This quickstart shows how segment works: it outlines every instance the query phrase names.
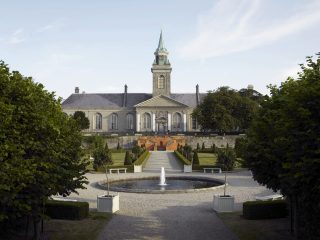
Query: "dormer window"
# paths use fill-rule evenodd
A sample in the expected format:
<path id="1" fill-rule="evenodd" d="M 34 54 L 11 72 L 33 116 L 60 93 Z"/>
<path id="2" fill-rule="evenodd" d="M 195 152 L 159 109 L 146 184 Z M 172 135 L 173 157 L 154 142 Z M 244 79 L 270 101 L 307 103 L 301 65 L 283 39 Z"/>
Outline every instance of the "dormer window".
<path id="1" fill-rule="evenodd" d="M 164 89 L 165 81 L 165 77 L 162 75 L 161 75 L 158 80 L 158 88 L 160 89 Z"/>

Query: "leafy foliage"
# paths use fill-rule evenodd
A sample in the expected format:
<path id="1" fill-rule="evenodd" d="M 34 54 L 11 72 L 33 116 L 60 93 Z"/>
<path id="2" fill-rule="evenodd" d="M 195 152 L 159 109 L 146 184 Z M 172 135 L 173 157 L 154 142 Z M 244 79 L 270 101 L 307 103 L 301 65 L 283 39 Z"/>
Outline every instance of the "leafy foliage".
<path id="1" fill-rule="evenodd" d="M 235 147 L 234 149 L 237 157 L 240 158 L 244 158 L 245 156 L 247 144 L 247 139 L 245 138 L 237 138 L 235 141 Z"/>
<path id="2" fill-rule="evenodd" d="M 279 87 L 274 86 L 270 86 L 271 96 L 266 99 L 261 105 L 262 106 L 248 134 L 248 145 L 247 149 L 246 160 L 253 173 L 254 179 L 270 188 L 274 190 L 279 190 L 290 199 L 293 204 L 295 220 L 295 231 L 299 238 L 299 230 L 303 230 L 303 235 L 305 239 L 320 239 L 320 209 L 318 201 L 315 199 L 320 199 L 320 180 L 319 176 L 320 168 L 320 150 L 319 152 L 320 141 L 320 58 L 318 53 L 317 61 L 313 61 L 312 57 L 307 57 L 307 65 L 301 65 L 301 71 L 297 80 L 290 78 Z"/>
<path id="3" fill-rule="evenodd" d="M 236 156 L 234 150 L 228 146 L 224 149 L 219 149 L 218 152 L 218 157 L 217 162 L 220 167 L 221 165 L 222 170 L 226 171 L 230 171 L 233 170 L 236 158 Z"/>
<path id="4" fill-rule="evenodd" d="M 132 157 L 130 152 L 128 151 L 126 151 L 124 165 L 131 165 L 132 163 Z"/>
<path id="5" fill-rule="evenodd" d="M 107 144 L 106 144 L 104 148 L 103 139 L 101 136 L 96 136 L 93 143 L 93 156 L 94 160 L 93 164 L 93 168 L 96 170 L 100 167 L 104 166 L 108 164 L 112 164 L 111 152 L 110 151 Z"/>
<path id="6" fill-rule="evenodd" d="M 198 153 L 199 152 L 195 151 L 193 157 L 193 162 L 191 163 L 198 165 L 200 164 L 199 160 Z"/>
<path id="7" fill-rule="evenodd" d="M 86 117 L 84 112 L 80 111 L 76 111 L 73 115 L 73 117 L 79 125 L 80 129 L 85 130 L 83 129 L 88 129 L 90 125 L 90 122 L 88 118 Z"/>
<path id="8" fill-rule="evenodd" d="M 84 188 L 83 185 L 86 181 L 84 175 L 87 163 L 81 160 L 81 133 L 77 122 L 62 112 L 61 105 L 61 99 L 56 99 L 55 95 L 45 90 L 43 85 L 32 81 L 32 77 L 25 77 L 16 71 L 11 72 L 6 64 L 1 60 L 0 65 L 0 120 L 1 124 L 0 133 L 0 221 L 11 220 L 26 215 L 32 215 L 36 224 L 40 219 L 40 214 L 43 202 L 50 196 L 58 194 L 65 196 L 79 188 Z"/>
<path id="9" fill-rule="evenodd" d="M 259 106 L 259 102 L 252 99 L 245 95 L 242 95 L 238 92 L 228 87 L 221 87 L 214 91 L 208 93 L 199 106 L 193 111 L 193 116 L 196 117 L 203 130 L 217 131 L 224 132 L 235 130 L 243 130 L 248 128 Z"/>

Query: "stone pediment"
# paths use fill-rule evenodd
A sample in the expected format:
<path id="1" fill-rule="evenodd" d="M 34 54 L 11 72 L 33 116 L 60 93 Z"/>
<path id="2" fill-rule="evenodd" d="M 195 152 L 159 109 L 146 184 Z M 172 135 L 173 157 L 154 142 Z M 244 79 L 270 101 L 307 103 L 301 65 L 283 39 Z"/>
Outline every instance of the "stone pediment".
<path id="1" fill-rule="evenodd" d="M 135 105 L 135 107 L 188 107 L 188 106 L 175 100 L 163 95 L 159 95 Z"/>

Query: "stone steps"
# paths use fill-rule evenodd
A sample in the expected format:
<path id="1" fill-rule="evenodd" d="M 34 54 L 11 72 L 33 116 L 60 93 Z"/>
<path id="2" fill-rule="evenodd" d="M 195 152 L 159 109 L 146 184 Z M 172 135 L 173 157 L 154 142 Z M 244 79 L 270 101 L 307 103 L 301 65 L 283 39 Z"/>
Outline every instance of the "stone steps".
<path id="1" fill-rule="evenodd" d="M 166 172 L 182 172 L 183 170 L 183 166 L 181 162 L 176 158 L 173 152 L 161 151 L 153 151 L 150 156 L 146 165 L 143 171 L 146 172 L 159 172 L 160 174 L 161 167 L 164 167 Z"/>

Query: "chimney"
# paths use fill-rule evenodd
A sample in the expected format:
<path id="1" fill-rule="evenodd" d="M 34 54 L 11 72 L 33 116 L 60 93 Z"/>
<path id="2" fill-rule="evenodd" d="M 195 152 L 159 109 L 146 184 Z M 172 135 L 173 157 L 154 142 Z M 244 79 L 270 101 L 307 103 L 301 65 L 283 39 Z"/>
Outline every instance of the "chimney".
<path id="1" fill-rule="evenodd" d="M 79 94 L 79 87 L 75 87 L 75 93 L 78 94 Z"/>
<path id="2" fill-rule="evenodd" d="M 124 88 L 123 103 L 123 107 L 126 107 L 127 105 L 127 92 L 128 88 L 126 84 L 125 83 Z"/>
<path id="3" fill-rule="evenodd" d="M 200 103 L 200 97 L 199 90 L 199 86 L 197 83 L 196 88 L 196 100 L 198 106 Z"/>

